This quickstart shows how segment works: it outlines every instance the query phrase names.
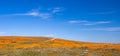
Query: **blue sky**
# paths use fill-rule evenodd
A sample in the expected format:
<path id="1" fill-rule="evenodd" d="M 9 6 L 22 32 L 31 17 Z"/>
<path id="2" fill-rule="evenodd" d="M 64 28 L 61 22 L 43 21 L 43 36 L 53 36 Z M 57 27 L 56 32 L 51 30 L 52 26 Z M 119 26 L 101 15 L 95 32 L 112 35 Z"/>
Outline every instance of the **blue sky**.
<path id="1" fill-rule="evenodd" d="M 118 0 L 53 0 L 55 1 L 49 0 L 1 0 L 0 3 L 0 35 L 3 36 L 50 36 L 64 39 L 80 41 L 95 42 L 99 42 L 116 43 L 120 43 L 120 5 L 120 1 Z"/>

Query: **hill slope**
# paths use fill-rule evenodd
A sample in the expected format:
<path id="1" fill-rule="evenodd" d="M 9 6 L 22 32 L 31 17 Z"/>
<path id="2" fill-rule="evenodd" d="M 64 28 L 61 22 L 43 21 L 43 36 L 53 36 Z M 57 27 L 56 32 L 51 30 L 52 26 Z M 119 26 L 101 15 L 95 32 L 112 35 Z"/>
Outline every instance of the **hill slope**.
<path id="1" fill-rule="evenodd" d="M 18 36 L 0 36 L 0 56 L 4 55 L 13 56 L 13 55 L 18 56 L 23 56 L 21 55 L 26 56 L 51 56 L 49 55 L 54 56 L 76 56 L 74 55 L 79 56 L 94 56 L 92 55 L 101 56 L 101 55 L 108 56 L 112 55 L 115 56 L 119 56 L 120 54 L 120 44 L 111 44 L 99 43 L 83 42 L 74 41 L 61 39 L 48 37 L 34 37 Z"/>
<path id="2" fill-rule="evenodd" d="M 66 40 L 61 39 L 46 37 L 32 37 L 18 36 L 0 36 L 0 48 L 5 48 L 6 45 L 6 48 L 10 46 L 16 48 L 22 48 L 37 47 L 44 47 L 44 48 L 48 47 L 52 47 L 56 48 L 57 47 L 70 48 L 74 48 L 87 47 L 92 49 L 101 48 L 112 48 L 119 49 L 120 51 L 120 44 L 111 44 L 97 43 L 85 42 L 81 42 Z"/>

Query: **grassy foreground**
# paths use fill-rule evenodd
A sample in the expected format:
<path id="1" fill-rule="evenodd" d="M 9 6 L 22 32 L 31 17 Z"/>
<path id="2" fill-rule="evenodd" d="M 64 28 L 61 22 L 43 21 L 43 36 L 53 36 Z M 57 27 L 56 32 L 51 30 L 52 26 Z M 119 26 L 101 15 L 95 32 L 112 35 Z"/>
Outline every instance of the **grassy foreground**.
<path id="1" fill-rule="evenodd" d="M 120 56 L 120 51 L 119 50 L 111 49 L 100 49 L 100 48 L 93 50 L 91 50 L 86 47 L 83 47 L 79 48 L 66 48 L 68 49 L 64 48 L 31 48 L 23 49 L 9 50 L 11 49 L 7 50 L 0 50 L 0 56 Z"/>

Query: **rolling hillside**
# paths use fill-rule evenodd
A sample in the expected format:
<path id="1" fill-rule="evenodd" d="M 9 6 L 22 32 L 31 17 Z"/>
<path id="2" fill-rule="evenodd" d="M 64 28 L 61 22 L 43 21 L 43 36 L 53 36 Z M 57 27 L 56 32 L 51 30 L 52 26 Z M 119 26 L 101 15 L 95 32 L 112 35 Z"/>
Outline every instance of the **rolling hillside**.
<path id="1" fill-rule="evenodd" d="M 44 53 L 51 54 L 53 56 L 59 55 L 65 56 L 69 55 L 67 56 L 74 56 L 74 55 L 78 56 L 76 55 L 80 56 L 84 55 L 85 56 L 93 56 L 93 54 L 99 56 L 98 54 L 99 54 L 103 55 L 102 54 L 106 56 L 109 55 L 120 55 L 120 44 L 112 44 L 100 43 L 84 42 L 74 41 L 61 39 L 48 37 L 34 37 L 18 36 L 0 36 L 0 48 L 1 52 L 2 52 L 4 53 L 0 53 L 0 55 L 11 55 L 11 56 L 14 54 L 15 56 L 14 50 L 15 51 L 18 50 L 31 51 L 29 50 L 34 51 L 33 53 L 37 51 L 36 50 L 41 53 L 45 55 Z M 27 53 L 24 52 L 24 55 L 29 56 L 30 56 L 30 55 L 26 55 Z M 36 54 L 35 55 L 38 56 L 36 55 L 40 56 L 41 55 L 37 55 L 40 53 Z M 8 54 L 10 51 L 10 53 L 14 53 L 12 54 Z M 34 56 L 32 53 L 31 55 L 32 56 Z M 64 55 L 61 54 L 65 53 L 64 54 Z M 15 55 L 17 56 L 18 56 L 20 55 Z M 8 51 L 9 49 L 9 52 Z"/>

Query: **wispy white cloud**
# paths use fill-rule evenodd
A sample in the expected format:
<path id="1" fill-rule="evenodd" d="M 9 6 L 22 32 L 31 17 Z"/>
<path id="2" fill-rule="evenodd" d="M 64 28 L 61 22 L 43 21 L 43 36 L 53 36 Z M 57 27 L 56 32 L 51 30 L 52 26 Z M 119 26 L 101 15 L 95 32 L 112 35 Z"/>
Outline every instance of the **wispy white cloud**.
<path id="1" fill-rule="evenodd" d="M 43 19 L 47 19 L 53 16 L 52 15 L 52 14 L 47 12 L 45 13 L 40 12 L 35 10 L 36 11 L 26 12 L 28 13 L 23 13 L 11 14 L 11 15 L 24 16 L 30 16 L 39 17 Z"/>
<path id="2" fill-rule="evenodd" d="M 57 8 L 52 8 L 51 11 L 53 13 L 57 13 L 63 11 L 63 8 L 59 7 L 55 7 Z"/>
<path id="3" fill-rule="evenodd" d="M 99 21 L 97 22 L 89 22 L 82 24 L 85 25 L 97 25 L 104 24 L 108 24 L 112 22 L 108 21 Z"/>
<path id="4" fill-rule="evenodd" d="M 17 13 L 11 14 L 7 14 L 7 16 L 30 16 L 39 17 L 43 19 L 48 19 L 54 16 L 54 14 L 58 13 L 58 12 L 62 11 L 62 8 L 58 7 L 54 7 L 56 8 L 50 8 L 52 9 L 45 12 L 40 11 L 40 8 L 36 9 L 33 9 L 25 13 Z"/>
<path id="5" fill-rule="evenodd" d="M 53 34 L 47 34 L 49 35 L 45 35 L 43 36 L 50 37 L 55 37 L 55 35 Z"/>
<path id="6" fill-rule="evenodd" d="M 67 22 L 70 22 L 68 23 L 74 24 L 85 23 L 89 22 L 85 20 L 71 20 Z"/>
<path id="7" fill-rule="evenodd" d="M 93 22 L 85 20 L 72 20 L 68 21 L 70 24 L 74 24 L 87 25 L 94 25 L 105 24 L 112 23 L 109 21 L 101 21 Z"/>
<path id="8" fill-rule="evenodd" d="M 120 31 L 120 27 L 108 27 L 106 28 L 93 28 L 89 29 L 91 28 L 87 29 L 82 29 L 80 30 L 84 30 L 95 31 Z"/>

